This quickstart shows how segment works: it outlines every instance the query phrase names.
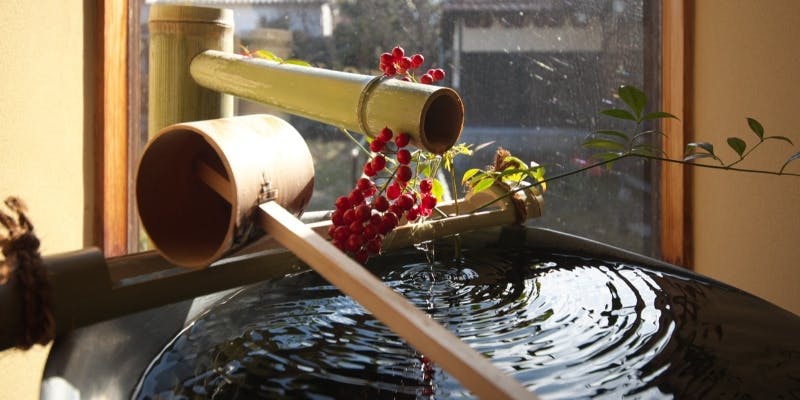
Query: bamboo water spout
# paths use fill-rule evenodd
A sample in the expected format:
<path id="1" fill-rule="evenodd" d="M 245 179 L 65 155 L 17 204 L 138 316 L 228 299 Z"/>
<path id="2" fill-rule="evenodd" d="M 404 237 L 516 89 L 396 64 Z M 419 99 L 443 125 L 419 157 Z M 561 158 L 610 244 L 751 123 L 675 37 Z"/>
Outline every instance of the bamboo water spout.
<path id="1" fill-rule="evenodd" d="M 274 62 L 212 50 L 208 50 L 196 56 L 191 62 L 190 73 L 197 83 L 204 87 L 273 106 L 293 114 L 373 136 L 386 126 L 397 132 L 407 132 L 416 146 L 437 154 L 442 154 L 456 142 L 462 130 L 464 113 L 463 104 L 458 94 L 450 88 L 407 82 L 398 80 Z"/>

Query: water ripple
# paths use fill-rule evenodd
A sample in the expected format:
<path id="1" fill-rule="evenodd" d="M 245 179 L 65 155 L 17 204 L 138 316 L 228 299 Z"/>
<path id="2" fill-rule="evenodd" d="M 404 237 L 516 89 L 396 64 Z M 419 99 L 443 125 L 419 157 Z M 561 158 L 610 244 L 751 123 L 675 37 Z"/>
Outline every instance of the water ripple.
<path id="1" fill-rule="evenodd" d="M 517 254 L 481 251 L 452 264 L 428 263 L 420 255 L 408 252 L 382 258 L 386 264 L 374 269 L 383 280 L 496 364 L 544 398 L 626 397 L 657 398 L 712 396 L 716 397 L 800 393 L 800 350 L 793 338 L 800 330 L 796 317 L 782 323 L 789 333 L 766 332 L 753 328 L 783 316 L 779 310 L 737 291 L 658 270 L 578 257 L 521 251 Z M 146 373 L 133 397 L 145 399 L 180 398 L 450 398 L 471 397 L 458 382 L 408 345 L 350 299 L 310 272 L 252 287 L 206 314 L 174 339 Z M 739 356 L 758 354 L 751 369 Z M 723 319 L 732 312 L 739 319 Z"/>

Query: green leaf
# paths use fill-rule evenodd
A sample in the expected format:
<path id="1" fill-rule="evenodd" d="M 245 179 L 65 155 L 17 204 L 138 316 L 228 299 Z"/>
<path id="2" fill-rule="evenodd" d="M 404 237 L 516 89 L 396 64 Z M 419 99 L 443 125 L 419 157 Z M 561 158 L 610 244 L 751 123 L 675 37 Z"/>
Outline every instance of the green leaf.
<path id="1" fill-rule="evenodd" d="M 666 137 L 666 136 L 667 135 L 660 131 L 656 130 L 649 130 L 638 133 L 631 140 L 631 142 L 635 141 L 640 138 L 644 136 L 656 134 Z"/>
<path id="2" fill-rule="evenodd" d="M 439 180 L 434 178 L 433 180 L 432 178 L 432 189 L 431 193 L 437 198 L 437 201 L 443 201 L 444 190 L 444 186 L 443 185 Z"/>
<path id="3" fill-rule="evenodd" d="M 601 114 L 615 118 L 628 120 L 637 121 L 636 117 L 628 111 L 620 109 L 609 109 L 600 111 Z"/>
<path id="4" fill-rule="evenodd" d="M 764 130 L 763 126 L 756 119 L 747 117 L 747 121 L 750 128 L 759 138 L 759 139 L 763 140 Z"/>
<path id="5" fill-rule="evenodd" d="M 745 142 L 741 139 L 737 137 L 729 137 L 727 140 L 728 145 L 741 157 L 742 157 L 747 146 Z"/>
<path id="6" fill-rule="evenodd" d="M 666 154 L 663 149 L 657 146 L 648 144 L 635 145 L 631 150 L 631 153 L 636 154 L 648 156 L 665 156 Z"/>
<path id="7" fill-rule="evenodd" d="M 595 134 L 602 135 L 618 137 L 622 139 L 626 142 L 630 140 L 628 136 L 628 135 L 623 132 L 614 130 L 599 130 L 594 132 Z"/>
<path id="8" fill-rule="evenodd" d="M 618 94 L 628 107 L 633 110 L 637 121 L 641 116 L 647 101 L 645 93 L 633 86 L 621 86 L 618 90 Z"/>
<path id="9" fill-rule="evenodd" d="M 514 156 L 506 156 L 503 161 L 510 164 L 515 166 L 520 169 L 527 169 L 527 164 L 522 160 Z"/>
<path id="10" fill-rule="evenodd" d="M 252 54 L 258 58 L 259 58 L 277 62 L 279 63 L 283 62 L 283 59 L 279 57 L 272 52 L 267 50 L 257 50 L 257 51 Z"/>
<path id="11" fill-rule="evenodd" d="M 686 149 L 686 153 L 690 153 L 697 150 L 698 148 L 704 150 L 710 154 L 714 156 L 714 149 L 713 144 L 706 142 L 693 142 L 687 144 Z"/>
<path id="12" fill-rule="evenodd" d="M 288 59 L 281 62 L 284 64 L 298 65 L 299 66 L 310 67 L 313 66 L 309 63 L 303 60 L 295 59 Z"/>
<path id="13" fill-rule="evenodd" d="M 612 166 L 615 159 L 620 158 L 622 154 L 617 152 L 606 152 L 594 154 L 590 157 L 601 162 L 605 162 L 612 161 L 605 165 L 607 169 L 611 169 Z"/>
<path id="14" fill-rule="evenodd" d="M 581 144 L 585 147 L 591 149 L 605 150 L 620 151 L 620 152 L 625 150 L 625 145 L 615 141 L 604 139 L 590 139 Z"/>
<path id="15" fill-rule="evenodd" d="M 470 179 L 481 171 L 479 168 L 473 168 L 468 170 L 463 174 L 462 179 L 462 184 L 466 183 Z"/>
<path id="16" fill-rule="evenodd" d="M 657 119 L 671 118 L 674 119 L 679 120 L 679 118 L 678 118 L 672 114 L 666 112 L 660 111 L 655 111 L 657 112 L 652 112 L 645 115 L 642 119 L 642 121 Z"/>
<path id="17" fill-rule="evenodd" d="M 487 189 L 493 185 L 495 181 L 494 179 L 490 178 L 484 178 L 480 180 L 479 180 L 472 188 L 473 193 L 478 193 Z"/>
<path id="18" fill-rule="evenodd" d="M 689 161 L 702 158 L 710 158 L 717 159 L 717 157 L 712 154 L 706 153 L 691 153 L 693 154 L 686 155 L 683 160 L 684 161 Z"/>
<path id="19" fill-rule="evenodd" d="M 795 160 L 800 159 L 800 152 L 798 152 L 788 158 L 786 162 L 784 163 L 779 172 L 782 173 L 783 173 L 784 170 L 789 163 Z"/>
<path id="20" fill-rule="evenodd" d="M 772 139 L 781 140 L 787 142 L 791 145 L 793 145 L 793 142 L 788 138 L 784 136 L 770 136 L 762 138 L 765 140 Z"/>

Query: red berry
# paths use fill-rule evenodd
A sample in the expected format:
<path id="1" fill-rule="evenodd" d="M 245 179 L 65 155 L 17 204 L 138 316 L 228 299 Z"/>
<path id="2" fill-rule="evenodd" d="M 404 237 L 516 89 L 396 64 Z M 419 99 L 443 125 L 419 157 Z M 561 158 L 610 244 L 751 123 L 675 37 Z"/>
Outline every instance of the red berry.
<path id="1" fill-rule="evenodd" d="M 369 224 L 363 227 L 363 229 L 362 236 L 366 239 L 371 239 L 377 236 L 378 232 L 378 229 L 376 225 Z"/>
<path id="2" fill-rule="evenodd" d="M 351 204 L 347 196 L 341 196 L 336 199 L 335 204 L 337 210 L 344 210 L 351 207 Z"/>
<path id="3" fill-rule="evenodd" d="M 353 252 L 358 251 L 363 243 L 363 239 L 361 235 L 357 234 L 350 234 L 347 238 L 346 244 L 346 248 L 350 251 Z"/>
<path id="4" fill-rule="evenodd" d="M 412 171 L 410 167 L 407 165 L 400 165 L 397 170 L 396 179 L 399 181 L 403 182 L 407 182 L 411 179 L 412 175 Z"/>
<path id="5" fill-rule="evenodd" d="M 362 222 L 358 221 L 355 221 L 348 226 L 348 230 L 350 234 L 361 234 L 363 231 L 363 226 Z"/>
<path id="6" fill-rule="evenodd" d="M 386 142 L 383 141 L 377 138 L 375 138 L 370 144 L 370 149 L 374 152 L 380 152 L 384 147 L 386 143 Z"/>
<path id="7" fill-rule="evenodd" d="M 377 192 L 377 189 L 374 185 L 364 190 L 362 190 L 362 195 L 363 195 L 365 199 L 371 197 Z"/>
<path id="8" fill-rule="evenodd" d="M 369 177 L 372 177 L 376 175 L 376 172 L 373 167 L 371 162 L 368 162 L 364 165 L 363 170 L 363 174 Z"/>
<path id="9" fill-rule="evenodd" d="M 384 212 L 388 209 L 389 205 L 388 199 L 384 196 L 380 196 L 375 199 L 373 203 L 373 207 L 378 211 L 380 212 Z"/>
<path id="10" fill-rule="evenodd" d="M 432 69 L 428 69 L 426 73 L 427 74 L 431 75 L 432 78 L 435 72 L 434 71 L 436 70 Z"/>
<path id="11" fill-rule="evenodd" d="M 424 194 L 430 193 L 432 190 L 433 184 L 432 186 L 432 181 L 429 179 L 425 179 L 421 181 L 420 181 L 419 185 L 420 191 Z"/>
<path id="12" fill-rule="evenodd" d="M 395 137 L 395 143 L 399 149 L 400 148 L 407 146 L 410 140 L 410 136 L 406 133 L 401 133 Z"/>
<path id="13" fill-rule="evenodd" d="M 366 263 L 367 259 L 368 260 L 369 256 L 368 252 L 365 250 L 360 250 L 354 254 L 353 258 L 358 262 L 362 264 Z"/>
<path id="14" fill-rule="evenodd" d="M 429 74 L 425 73 L 427 74 L 423 74 L 420 78 L 420 83 L 425 84 L 432 84 L 434 81 L 433 76 Z"/>
<path id="15" fill-rule="evenodd" d="M 350 235 L 349 228 L 345 226 L 339 226 L 334 230 L 333 237 L 334 239 L 340 241 L 345 241 L 349 236 Z"/>
<path id="16" fill-rule="evenodd" d="M 413 208 L 407 212 L 406 215 L 406 219 L 409 221 L 413 221 L 417 219 L 419 215 L 417 208 Z"/>
<path id="17" fill-rule="evenodd" d="M 386 193 L 387 197 L 389 200 L 393 200 L 399 197 L 402 191 L 402 188 L 398 185 L 396 183 L 392 183 L 387 189 Z"/>
<path id="18" fill-rule="evenodd" d="M 333 239 L 335 231 L 335 230 L 339 227 L 333 224 L 331 225 L 330 225 L 327 231 L 328 236 L 332 239 Z"/>
<path id="19" fill-rule="evenodd" d="M 415 202 L 413 197 L 408 193 L 405 193 L 398 198 L 395 203 L 396 204 L 404 211 L 410 210 L 413 206 Z"/>
<path id="20" fill-rule="evenodd" d="M 428 194 L 423 197 L 421 202 L 421 206 L 424 208 L 428 209 L 432 209 L 436 206 L 437 202 L 436 198 L 433 196 Z"/>
<path id="21" fill-rule="evenodd" d="M 359 178 L 357 182 L 356 187 L 362 191 L 366 190 L 372 187 L 373 185 L 372 181 L 367 178 Z"/>
<path id="22" fill-rule="evenodd" d="M 383 70 L 384 74 L 387 76 L 392 76 L 396 74 L 398 72 L 397 71 L 394 65 L 392 64 L 384 66 L 386 67 Z"/>
<path id="23" fill-rule="evenodd" d="M 378 154 L 372 159 L 371 164 L 373 171 L 378 172 L 384 169 L 386 165 L 386 160 L 384 156 L 380 154 Z"/>
<path id="24" fill-rule="evenodd" d="M 365 250 L 369 253 L 373 254 L 377 254 L 380 253 L 382 245 L 382 241 L 380 237 L 374 237 L 374 238 L 366 242 L 365 246 Z"/>
<path id="25" fill-rule="evenodd" d="M 339 240 L 333 240 L 333 242 L 332 242 L 338 249 L 342 251 L 346 251 L 346 248 L 345 241 Z"/>
<path id="26" fill-rule="evenodd" d="M 387 52 L 380 54 L 380 63 L 384 65 L 390 65 L 393 63 L 394 59 L 392 54 Z"/>
<path id="27" fill-rule="evenodd" d="M 355 206 L 363 202 L 364 201 L 364 197 L 360 190 L 356 189 L 355 189 L 350 193 L 348 198 L 351 204 L 351 206 Z"/>
<path id="28" fill-rule="evenodd" d="M 435 81 L 440 81 L 444 79 L 445 77 L 445 71 L 442 69 L 441 68 L 433 70 L 432 76 Z"/>
<path id="29" fill-rule="evenodd" d="M 344 224 L 344 220 L 343 215 L 346 211 L 339 210 L 335 210 L 331 215 L 331 221 L 335 226 L 339 226 Z"/>
<path id="30" fill-rule="evenodd" d="M 412 68 L 416 69 L 420 67 L 424 62 L 424 57 L 420 54 L 414 54 L 411 58 L 412 64 Z"/>
<path id="31" fill-rule="evenodd" d="M 399 217 L 401 217 L 405 210 L 404 209 L 401 205 L 396 202 L 390 206 L 388 210 L 388 212 L 393 214 Z"/>
<path id="32" fill-rule="evenodd" d="M 397 46 L 392 49 L 392 54 L 394 61 L 398 61 L 404 57 L 405 53 L 403 48 L 399 46 Z"/>
<path id="33" fill-rule="evenodd" d="M 409 164 L 411 160 L 411 154 L 409 150 L 405 149 L 401 149 L 397 152 L 396 157 L 399 163 L 404 164 Z"/>
<path id="34" fill-rule="evenodd" d="M 358 221 L 365 222 L 370 219 L 371 213 L 371 209 L 368 205 L 364 204 L 360 204 L 355 210 L 356 220 Z"/>
<path id="35" fill-rule="evenodd" d="M 353 222 L 357 220 L 355 213 L 355 210 L 351 208 L 351 209 L 346 210 L 343 215 L 342 224 L 343 225 L 348 225 Z"/>
<path id="36" fill-rule="evenodd" d="M 377 138 L 385 142 L 389 142 L 392 138 L 393 134 L 392 130 L 387 127 L 384 127 L 378 135 Z"/>
<path id="37" fill-rule="evenodd" d="M 412 68 L 413 62 L 412 64 L 412 59 L 409 57 L 402 57 L 398 62 L 398 66 L 402 69 L 407 70 L 411 68 Z"/>
<path id="38" fill-rule="evenodd" d="M 398 217 L 394 213 L 388 212 L 383 215 L 379 228 L 379 232 L 385 235 L 396 227 L 398 223 Z"/>
<path id="39" fill-rule="evenodd" d="M 369 224 L 376 227 L 380 225 L 382 219 L 381 215 L 377 214 L 374 214 L 370 217 Z"/>

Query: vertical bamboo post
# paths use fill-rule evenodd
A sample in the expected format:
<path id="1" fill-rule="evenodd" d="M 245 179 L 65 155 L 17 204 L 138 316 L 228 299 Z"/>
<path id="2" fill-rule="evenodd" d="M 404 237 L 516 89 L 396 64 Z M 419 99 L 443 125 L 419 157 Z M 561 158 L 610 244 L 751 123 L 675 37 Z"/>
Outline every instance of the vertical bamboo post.
<path id="1" fill-rule="evenodd" d="M 233 97 L 204 88 L 195 83 L 188 73 L 192 57 L 208 49 L 233 52 L 233 10 L 203 7 L 164 5 L 156 4 L 151 7 L 149 23 L 150 33 L 148 101 L 148 133 L 151 138 L 162 128 L 177 123 L 233 116 Z"/>

